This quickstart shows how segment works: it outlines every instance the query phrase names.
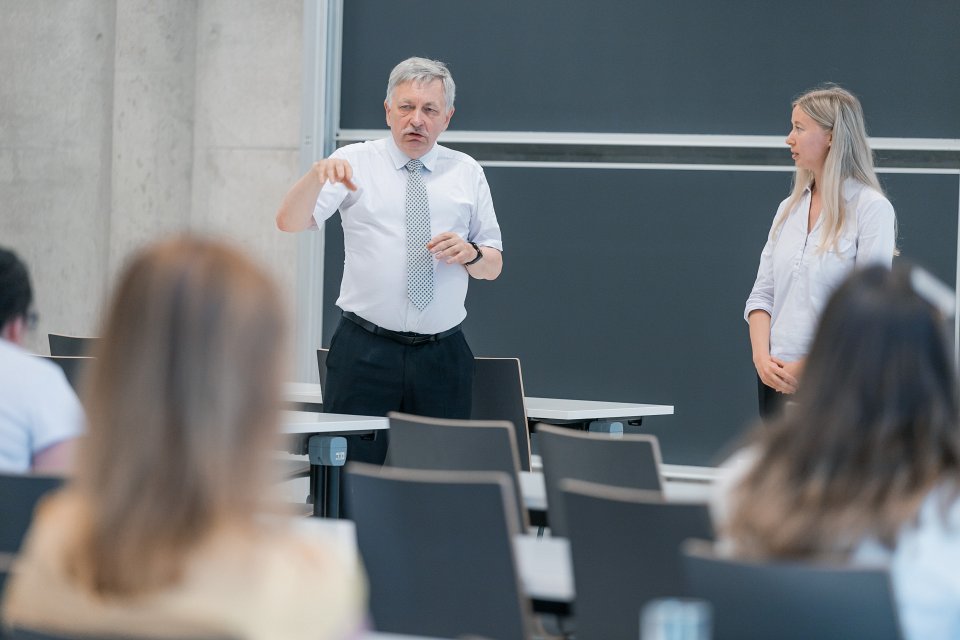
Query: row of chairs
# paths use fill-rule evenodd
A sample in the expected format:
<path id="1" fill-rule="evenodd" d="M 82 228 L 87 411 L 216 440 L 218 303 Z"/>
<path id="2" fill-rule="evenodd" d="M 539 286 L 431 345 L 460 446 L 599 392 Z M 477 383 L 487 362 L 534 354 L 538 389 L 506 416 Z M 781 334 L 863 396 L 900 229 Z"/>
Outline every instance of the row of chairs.
<path id="1" fill-rule="evenodd" d="M 656 438 L 629 435 L 617 439 L 540 425 L 537 430 L 544 471 L 552 534 L 570 538 L 577 593 L 575 608 L 578 638 L 638 637 L 640 606 L 650 599 L 665 596 L 699 595 L 714 603 L 715 637 L 898 637 L 885 632 L 897 629 L 887 574 L 881 571 L 738 562 L 714 557 L 710 544 L 689 544 L 683 557 L 677 551 L 683 539 L 713 537 L 705 505 L 665 503 Z M 378 629 L 453 637 L 467 631 L 491 637 L 528 637 L 530 630 L 529 604 L 519 594 L 515 569 L 495 592 L 507 595 L 507 604 L 476 606 L 493 578 L 493 569 L 514 566 L 509 536 L 526 528 L 528 521 L 519 488 L 518 469 L 529 469 L 529 444 L 518 360 L 516 364 L 516 379 L 500 390 L 481 385 L 501 403 L 506 396 L 520 406 L 520 417 L 509 422 L 465 422 L 461 424 L 397 415 L 391 417 L 392 440 L 389 465 L 410 469 L 501 472 L 495 479 L 473 473 L 466 483 L 477 496 L 465 494 L 458 502 L 480 519 L 455 514 L 450 501 L 415 498 L 410 505 L 449 505 L 431 517 L 402 520 L 403 502 L 394 494 L 384 507 L 374 488 L 387 480 L 409 487 L 414 480 L 390 476 L 403 472 L 350 469 L 357 477 L 355 492 L 375 492 L 357 497 L 354 509 L 361 549 L 371 578 L 371 603 Z M 462 591 L 451 587 L 442 569 L 453 569 L 463 545 L 450 545 L 451 527 L 471 523 L 457 539 L 469 539 L 469 532 L 487 531 L 488 522 L 504 534 L 466 545 L 466 554 L 479 566 L 452 571 L 455 577 L 473 576 Z M 51 353 L 66 354 L 68 367 L 89 350 L 93 339 L 50 335 Z M 500 619 L 513 629 L 484 633 L 481 621 L 467 626 L 468 613 L 458 609 L 459 602 L 486 619 Z M 442 592 L 434 598 L 413 597 L 415 568 L 434 567 L 425 573 L 423 589 Z M 434 624 L 443 611 L 459 611 L 451 633 Z M 382 543 L 385 535 L 404 531 L 405 522 L 414 526 L 405 539 Z M 397 553 L 407 545 L 435 539 L 434 543 L 411 554 Z M 387 574 L 379 574 L 376 548 L 385 549 Z M 431 492 L 451 498 L 457 490 L 438 488 L 434 477 Z M 417 603 L 433 602 L 428 613 L 417 614 Z M 431 564 L 430 548 L 443 552 L 436 565 Z M 496 503 L 489 511 L 477 510 L 485 499 Z M 326 350 L 318 351 L 322 381 Z M 805 622 L 795 620 L 797 611 L 807 611 Z M 422 522 L 431 522 L 430 537 L 422 530 Z M 397 562 L 400 554 L 415 565 Z M 763 586 L 751 592 L 742 587 Z"/>
<path id="2" fill-rule="evenodd" d="M 684 538 L 713 538 L 708 510 L 704 504 L 670 504 L 663 501 L 658 442 L 651 436 L 627 435 L 616 438 L 544 425 L 537 425 L 552 535 L 570 538 L 577 593 L 576 620 L 578 637 L 611 638 L 627 633 L 638 637 L 638 609 L 645 602 L 656 597 L 684 595 L 677 549 Z M 352 494 L 362 548 L 402 550 L 404 544 L 429 545 L 400 555 L 422 558 L 434 547 L 463 551 L 455 541 L 495 538 L 502 528 L 496 505 L 478 516 L 478 497 L 462 495 L 457 505 L 430 503 L 427 495 L 415 495 L 414 482 L 427 483 L 423 477 L 406 478 L 391 471 L 386 479 L 369 479 Z M 517 459 L 511 423 L 442 420 L 398 414 L 390 414 L 391 443 L 387 466 L 405 469 L 468 472 L 495 472 L 506 481 L 509 510 L 521 527 L 510 533 L 526 530 L 527 515 L 519 487 Z M 443 635 L 448 628 L 416 627 L 424 612 L 391 595 L 399 587 L 391 568 L 383 575 L 378 574 L 379 555 L 364 559 L 373 584 L 383 580 L 383 596 L 371 600 L 375 620 L 384 630 Z M 459 527 L 471 523 L 455 536 L 446 531 L 436 539 L 425 540 L 420 534 L 409 538 L 402 532 L 405 519 L 397 522 L 386 519 L 413 502 L 454 520 L 448 526 Z M 363 522 L 366 508 L 383 500 L 369 489 L 376 482 L 387 485 L 394 508 Z M 450 580 L 463 580 L 466 585 L 474 580 L 470 566 L 457 566 L 451 558 L 443 558 Z M 427 574 L 417 574 L 433 588 L 454 594 L 462 590 L 434 577 L 440 569 L 432 566 Z M 443 607 L 462 622 L 472 604 L 470 599 Z M 480 612 L 502 609 L 504 602 L 479 608 Z M 625 492 L 630 500 L 624 501 L 606 491 Z M 504 569 L 501 580 L 512 583 L 511 573 Z M 478 628 L 460 627 L 460 632 L 480 633 Z M 491 591 L 501 599 L 505 592 L 501 589 Z M 410 570 L 405 570 L 403 579 L 411 580 Z M 434 618 L 418 624 L 438 624 Z M 412 493 L 406 497 L 396 494 L 402 490 Z"/>
<path id="3" fill-rule="evenodd" d="M 886 570 L 735 561 L 713 553 L 713 529 L 705 504 L 673 503 L 664 501 L 656 440 L 642 436 L 608 437 L 539 425 L 546 485 L 557 487 L 548 499 L 551 527 L 560 525 L 570 544 L 576 591 L 574 608 L 577 639 L 640 637 L 640 612 L 645 602 L 662 597 L 702 597 L 714 605 L 714 638 L 898 638 L 900 634 Z M 352 466 L 354 508 L 360 547 L 371 582 L 371 612 L 379 630 L 450 637 L 469 634 L 500 638 L 529 638 L 530 606 L 519 594 L 510 537 L 522 531 L 525 514 L 521 506 L 509 424 L 437 420 L 394 414 L 391 419 L 391 448 L 386 469 Z M 629 472 L 646 455 L 651 463 L 644 473 Z M 607 464 L 586 464 L 591 457 Z"/>
<path id="4" fill-rule="evenodd" d="M 716 556 L 712 544 L 701 541 L 686 542 L 681 555 L 675 550 L 681 539 L 710 531 L 699 505 L 670 504 L 647 492 L 567 480 L 562 490 L 570 520 L 570 537 L 576 589 L 577 639 L 638 637 L 639 612 L 645 600 L 666 595 L 690 595 L 712 602 L 714 639 L 868 638 L 898 640 L 900 633 L 887 571 L 878 569 L 735 561 Z M 359 544 L 370 579 L 372 616 L 379 629 L 452 638 L 467 633 L 493 638 L 529 638 L 533 626 L 529 603 L 522 595 L 510 538 L 521 531 L 513 490 L 506 474 L 493 472 L 435 472 L 350 465 L 358 498 L 354 509 Z M 57 477 L 0 475 L 0 559 L 17 553 L 37 499 L 62 484 Z M 0 593 L 7 564 L 0 564 Z M 29 631 L 8 637 L 31 638 Z"/>

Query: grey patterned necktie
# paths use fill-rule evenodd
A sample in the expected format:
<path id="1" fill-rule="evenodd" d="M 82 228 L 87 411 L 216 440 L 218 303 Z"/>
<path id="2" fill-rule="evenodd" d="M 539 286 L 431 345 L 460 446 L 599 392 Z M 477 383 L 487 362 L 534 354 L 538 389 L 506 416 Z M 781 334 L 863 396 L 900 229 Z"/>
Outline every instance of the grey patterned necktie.
<path id="1" fill-rule="evenodd" d="M 431 238 L 430 214 L 428 197 L 421 173 L 423 163 L 416 159 L 408 162 L 405 166 L 408 172 L 405 203 L 406 218 L 407 284 L 408 297 L 417 308 L 423 310 L 433 299 L 434 282 L 433 258 L 426 246 Z"/>

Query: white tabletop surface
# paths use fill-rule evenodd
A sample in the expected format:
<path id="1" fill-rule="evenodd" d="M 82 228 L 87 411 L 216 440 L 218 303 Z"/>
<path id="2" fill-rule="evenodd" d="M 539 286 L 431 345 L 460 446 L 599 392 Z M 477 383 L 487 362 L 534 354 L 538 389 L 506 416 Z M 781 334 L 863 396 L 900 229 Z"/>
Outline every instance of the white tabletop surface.
<path id="1" fill-rule="evenodd" d="M 389 429 L 388 421 L 386 417 L 363 416 L 302 411 L 284 411 L 281 424 L 281 433 L 289 434 L 364 432 Z"/>
<path id="2" fill-rule="evenodd" d="M 670 502 L 707 502 L 711 499 L 713 484 L 706 482 L 696 481 L 674 480 L 665 475 L 663 486 L 665 499 Z M 543 511 L 547 510 L 547 501 L 544 477 L 541 472 L 533 472 L 521 471 L 520 476 L 520 487 L 525 506 L 530 510 Z"/>
<path id="3" fill-rule="evenodd" d="M 438 640 L 440 639 L 423 636 L 416 636 L 403 634 L 399 634 L 375 632 L 368 632 L 358 638 L 358 640 Z"/>
<path id="4" fill-rule="evenodd" d="M 317 404 L 322 404 L 322 398 L 321 385 L 317 383 L 291 382 L 286 382 L 284 385 L 284 397 L 289 402 Z"/>
<path id="5" fill-rule="evenodd" d="M 669 481 L 704 482 L 711 483 L 718 479 L 722 472 L 722 468 L 684 465 L 666 464 L 661 464 L 660 468 L 663 476 Z"/>
<path id="6" fill-rule="evenodd" d="M 524 400 L 528 419 L 584 420 L 639 417 L 657 415 L 672 415 L 675 408 L 671 405 L 665 405 L 596 401 L 552 398 L 526 397 Z M 284 397 L 288 402 L 299 403 L 322 404 L 322 395 L 320 383 L 288 382 L 284 386 Z"/>
<path id="7" fill-rule="evenodd" d="M 658 415 L 672 415 L 675 408 L 671 405 L 662 405 L 582 400 L 531 397 L 525 397 L 525 405 L 528 419 L 585 420 L 620 418 L 628 418 Z"/>
<path id="8" fill-rule="evenodd" d="M 517 557 L 518 570 L 523 587 L 528 597 L 542 600 L 569 602 L 573 600 L 574 590 L 569 545 L 567 539 L 546 537 L 541 538 L 531 535 L 519 535 L 514 538 L 514 547 Z M 324 518 L 305 518 L 297 521 L 297 527 L 311 535 L 320 535 L 351 553 L 357 553 L 356 529 L 353 521 Z"/>
<path id="9" fill-rule="evenodd" d="M 524 590 L 528 597 L 535 599 L 559 602 L 572 602 L 575 597 L 575 590 L 569 542 L 566 538 L 546 537 L 538 538 L 532 535 L 521 535 L 514 538 L 514 545 L 520 578 Z"/>

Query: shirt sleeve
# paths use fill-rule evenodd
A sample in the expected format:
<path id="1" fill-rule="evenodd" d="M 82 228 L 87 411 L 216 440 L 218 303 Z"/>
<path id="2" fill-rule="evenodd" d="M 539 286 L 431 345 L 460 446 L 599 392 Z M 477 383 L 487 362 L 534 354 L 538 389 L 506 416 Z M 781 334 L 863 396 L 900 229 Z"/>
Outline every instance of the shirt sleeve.
<path id="1" fill-rule="evenodd" d="M 482 168 L 478 167 L 476 190 L 476 208 L 470 222 L 468 240 L 482 246 L 491 247 L 502 251 L 502 241 L 500 228 L 496 216 L 489 187 Z"/>
<path id="2" fill-rule="evenodd" d="M 318 196 L 313 215 L 313 222 L 311 227 L 319 227 L 336 212 L 347 198 L 353 193 L 347 187 L 340 183 L 332 184 L 328 182 L 322 188 Z M 341 148 L 334 151 L 328 158 L 343 158 L 349 162 L 354 171 L 354 178 L 356 182 L 358 169 L 356 157 L 352 157 Z M 357 181 L 358 187 L 362 181 Z"/>
<path id="3" fill-rule="evenodd" d="M 891 203 L 885 198 L 877 198 L 869 202 L 858 213 L 858 224 L 857 253 L 855 263 L 858 268 L 877 263 L 890 267 L 893 259 L 896 241 L 896 222 L 895 213 Z"/>
<path id="4" fill-rule="evenodd" d="M 746 302 L 744 313 L 744 319 L 748 322 L 750 313 L 755 310 L 762 310 L 773 316 L 774 284 L 773 255 L 776 242 L 773 237 L 773 226 L 780 217 L 788 200 L 784 200 L 779 206 L 762 252 L 755 282 Z"/>
<path id="5" fill-rule="evenodd" d="M 36 404 L 32 419 L 31 438 L 31 454 L 34 455 L 59 442 L 79 436 L 82 432 L 84 423 L 83 410 L 74 391 L 59 368 L 54 368 L 45 386 L 44 401 Z"/>

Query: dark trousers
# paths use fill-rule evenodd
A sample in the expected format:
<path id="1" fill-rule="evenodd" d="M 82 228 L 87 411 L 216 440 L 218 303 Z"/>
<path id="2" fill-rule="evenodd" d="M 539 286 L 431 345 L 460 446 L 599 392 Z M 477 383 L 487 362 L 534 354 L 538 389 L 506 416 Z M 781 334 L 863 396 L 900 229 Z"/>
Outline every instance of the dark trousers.
<path id="1" fill-rule="evenodd" d="M 469 419 L 471 413 L 474 358 L 461 330 L 437 341 L 416 345 L 404 345 L 390 338 L 372 333 L 342 317 L 331 341 L 327 362 L 326 386 L 323 390 L 324 412 L 362 415 L 383 416 L 392 411 L 439 418 Z M 389 441 L 387 430 L 370 435 L 348 436 L 347 460 L 375 464 L 384 464 Z M 342 505 L 349 510 L 349 490 L 345 489 Z M 348 484 L 345 478 L 342 489 Z"/>
<path id="2" fill-rule="evenodd" d="M 758 390 L 759 412 L 760 416 L 764 423 L 768 423 L 780 417 L 789 398 L 787 394 L 782 393 L 768 386 L 757 376 Z"/>

